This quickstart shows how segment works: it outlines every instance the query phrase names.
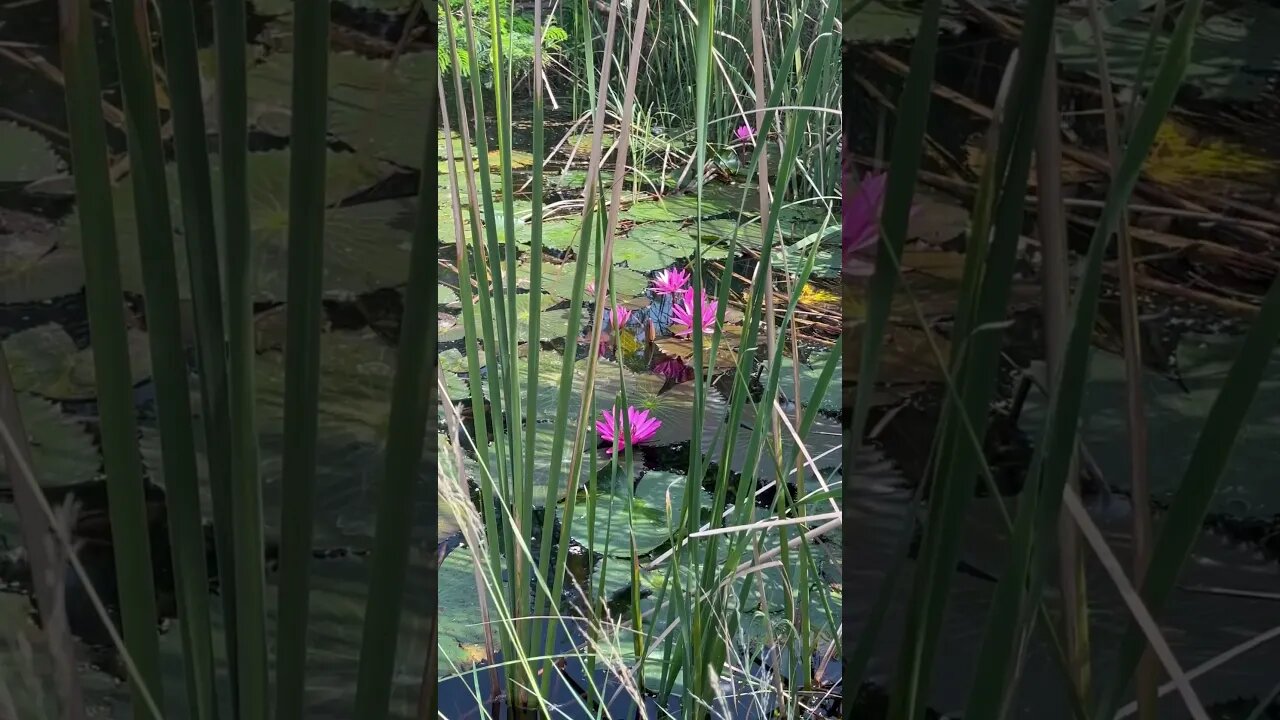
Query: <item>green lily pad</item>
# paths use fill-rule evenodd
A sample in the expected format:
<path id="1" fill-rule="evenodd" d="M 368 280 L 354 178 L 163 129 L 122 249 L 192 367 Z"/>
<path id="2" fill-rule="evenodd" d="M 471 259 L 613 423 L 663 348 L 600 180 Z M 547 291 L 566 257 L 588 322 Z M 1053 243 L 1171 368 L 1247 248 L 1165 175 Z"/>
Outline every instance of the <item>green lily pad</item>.
<path id="1" fill-rule="evenodd" d="M 83 286 L 84 280 L 82 259 L 76 250 L 57 247 L 57 232 L 55 226 L 43 218 L 11 210 L 0 208 L 0 304 L 33 302 L 78 292 Z"/>
<path id="2" fill-rule="evenodd" d="M 806 450 L 819 469 L 825 470 L 840 466 L 842 455 L 839 449 L 842 444 L 843 432 L 839 424 L 818 416 L 804 439 Z M 772 451 L 772 433 L 769 427 L 765 428 L 761 446 L 761 453 L 756 461 L 754 474 L 757 482 L 762 484 L 777 478 L 779 465 L 786 465 L 782 470 L 783 475 L 794 478 L 795 469 L 789 465 L 791 456 L 796 450 L 796 444 L 790 432 L 780 424 L 781 442 L 781 455 L 775 457 Z M 737 431 L 737 436 L 730 461 L 730 469 L 736 473 L 743 472 L 747 466 L 749 445 L 756 420 L 754 411 L 749 407 L 744 409 L 742 425 Z M 720 462 L 725 445 L 725 434 L 721 433 L 712 443 L 704 440 L 703 447 L 711 462 Z M 810 478 L 806 484 L 809 489 L 816 487 L 816 481 Z M 807 476 L 812 472 L 806 463 L 804 470 Z M 797 426 L 794 417 L 789 416 L 792 425 Z M 805 461 L 802 453 L 799 460 Z"/>
<path id="3" fill-rule="evenodd" d="M 1280 31 L 1280 10 L 1261 2 L 1243 2 L 1206 16 L 1197 26 L 1184 81 L 1200 90 L 1204 97 L 1211 100 L 1253 100 L 1269 88 L 1268 75 L 1280 71 L 1280 50 L 1273 41 Z M 1103 33 L 1109 69 L 1113 81 L 1129 85 L 1135 82 L 1151 24 L 1150 16 L 1143 12 L 1148 3 L 1115 3 L 1116 8 Z M 1090 23 L 1081 12 L 1060 16 L 1057 37 L 1058 55 L 1065 69 L 1095 75 L 1097 51 Z M 1154 45 L 1154 57 L 1161 57 L 1168 49 L 1169 33 L 1160 33 Z M 1158 63 L 1148 65 L 1148 84 L 1153 79 Z"/>
<path id="4" fill-rule="evenodd" d="M 542 290 L 558 300 L 569 300 L 572 296 L 573 286 L 578 264 L 576 260 L 558 264 L 544 260 L 542 264 Z M 609 291 L 625 301 L 643 294 L 648 284 L 648 278 L 636 272 L 623 268 L 615 268 L 611 281 L 613 290 Z M 594 299 L 594 295 L 585 291 L 586 283 L 594 282 L 595 264 L 589 262 L 584 281 L 584 299 L 590 301 Z M 528 265 L 521 265 L 522 275 L 530 272 Z"/>
<path id="5" fill-rule="evenodd" d="M 1153 499 L 1168 500 L 1176 492 L 1211 407 L 1222 388 L 1240 346 L 1239 338 L 1187 335 L 1177 349 L 1177 365 L 1189 393 L 1167 378 L 1148 373 L 1143 379 L 1149 436 L 1155 440 L 1148 458 Z M 1280 413 L 1280 349 L 1273 354 L 1212 502 L 1211 511 L 1246 517 L 1269 517 L 1280 511 L 1280 488 L 1267 470 L 1280 464 L 1280 425 L 1273 421 Z M 1126 386 L 1123 357 L 1099 350 L 1093 353 L 1083 408 L 1081 437 L 1110 485 L 1127 488 L 1129 481 L 1129 455 L 1126 413 Z M 1038 392 L 1031 393 L 1021 421 L 1026 431 L 1036 433 L 1044 420 L 1044 399 Z"/>
<path id="6" fill-rule="evenodd" d="M 855 44 L 868 44 L 887 43 L 914 38 L 919 28 L 921 19 L 918 5 L 913 5 L 902 0 L 871 0 L 868 4 L 854 3 L 862 7 L 853 14 L 845 17 L 843 37 L 845 41 Z M 941 30 L 955 34 L 965 29 L 956 4 L 950 1 L 943 4 L 944 14 L 940 19 Z"/>
<path id="7" fill-rule="evenodd" d="M 631 494 L 623 487 L 601 494 L 595 498 L 594 516 L 590 516 L 586 490 L 582 491 L 575 504 L 572 531 L 573 536 L 594 551 L 616 557 L 630 557 L 632 536 L 639 552 L 644 555 L 672 539 L 674 528 L 679 526 L 687 481 L 685 476 L 667 472 L 646 471 Z M 703 509 L 711 507 L 711 497 L 700 487 L 695 492 Z"/>
<path id="8" fill-rule="evenodd" d="M 57 400 L 88 400 L 97 396 L 96 377 L 92 348 L 77 349 L 73 340 L 59 324 L 49 323 L 16 333 L 4 340 L 5 352 L 9 360 L 15 388 Z M 147 335 L 141 331 L 130 329 L 127 336 L 132 383 L 136 385 L 150 377 L 150 359 Z"/>
<path id="9" fill-rule="evenodd" d="M 96 476 L 101 464 L 99 453 L 92 438 L 80 424 L 64 415 L 57 404 L 22 392 L 18 397 L 18 403 L 26 433 L 31 445 L 36 480 L 43 488 L 73 485 L 91 480 Z M 0 468 L 0 486 L 11 487 L 12 480 L 4 468 Z"/>
<path id="10" fill-rule="evenodd" d="M 346 207 L 332 207 L 326 211 L 325 253 L 323 282 L 326 296 L 338 299 L 349 299 L 356 294 L 404 283 L 415 216 L 413 203 L 390 200 Z M 255 301 L 264 302 L 284 301 L 287 289 L 287 252 L 289 173 L 289 151 L 250 153 L 248 164 L 251 231 L 253 235 Z M 143 285 L 131 181 L 127 178 L 114 188 L 114 210 L 117 221 L 123 287 L 126 291 L 142 293 Z M 330 153 L 326 165 L 326 197 L 333 204 L 368 186 L 375 179 L 362 160 L 348 153 Z M 181 220 L 176 165 L 167 168 L 180 292 L 185 299 L 190 297 L 185 240 L 181 239 Z M 60 233 L 59 245 L 79 249 L 80 243 L 78 218 L 74 213 Z M 211 170 L 216 188 L 220 170 L 215 158 Z"/>
<path id="11" fill-rule="evenodd" d="M 827 349 L 812 354 L 805 363 L 799 364 L 799 388 L 796 387 L 793 371 L 795 364 L 792 358 L 784 356 L 780 370 L 779 392 L 789 400 L 806 406 L 813 401 L 813 395 L 830 353 Z M 817 399 L 820 409 L 837 413 L 841 407 L 841 368 L 838 364 L 835 372 L 822 395 Z"/>
<path id="12" fill-rule="evenodd" d="M 318 418 L 321 435 L 332 434 L 350 437 L 369 444 L 380 444 L 385 439 L 395 367 L 396 350 L 387 344 L 371 328 L 360 331 L 335 331 L 322 334 L 320 342 L 320 369 L 318 405 Z M 283 351 L 268 351 L 257 356 L 255 380 L 260 430 L 265 433 L 279 430 L 283 425 L 285 400 L 285 360 Z"/>
<path id="13" fill-rule="evenodd" d="M 368 557 L 347 557 L 311 560 L 306 670 L 303 716 L 313 718 L 350 718 L 353 700 L 350 689 L 356 684 L 372 563 Z M 416 718 L 422 675 L 428 652 L 429 620 L 425 599 L 435 589 L 428 586 L 427 558 L 423 552 L 411 552 L 402 611 L 396 639 L 395 657 L 392 669 L 389 717 L 401 720 Z M 178 668 L 185 666 L 181 637 L 176 626 L 160 636 L 161 667 Z M 268 574 L 266 626 L 276 628 L 279 617 L 277 575 Z M 173 676 L 164 683 L 168 708 L 186 708 L 185 685 Z M 213 648 L 226 647 L 225 629 L 220 612 L 213 612 Z M 127 685 L 116 684 L 122 707 L 105 717 L 127 717 Z M 226 663 L 218 663 L 218 687 L 228 687 Z M 268 662 L 275 667 L 275 646 L 268 642 Z"/>
<path id="14" fill-rule="evenodd" d="M 360 153 L 413 168 L 421 167 L 427 138 L 424 132 L 423 115 L 427 107 L 429 94 L 436 91 L 431 59 L 425 52 L 400 55 L 393 69 L 388 70 L 387 61 L 364 58 L 350 53 L 331 53 L 329 57 L 329 131 Z M 247 90 L 254 117 L 290 111 L 293 55 L 287 53 L 276 53 L 249 71 Z"/>
<path id="15" fill-rule="evenodd" d="M 477 587 L 476 566 L 484 560 L 475 556 L 471 548 L 463 546 L 455 549 L 446 556 L 438 569 L 439 623 L 438 651 L 440 655 L 438 665 L 438 678 L 444 678 L 471 668 L 484 657 L 485 632 L 481 622 L 479 598 L 487 593 L 487 588 Z M 494 628 L 495 643 L 498 629 Z"/>
<path id="16" fill-rule="evenodd" d="M 698 216 L 697 196 L 679 196 L 660 199 L 638 201 L 620 213 L 619 218 L 641 223 L 651 221 L 681 221 L 694 219 Z M 704 219 L 729 211 L 737 211 L 738 205 L 730 198 L 705 197 L 702 207 Z"/>
<path id="17" fill-rule="evenodd" d="M 0 121 L 0 184 L 21 184 L 30 182 L 63 172 L 66 167 L 47 140 L 37 132 L 9 121 Z"/>

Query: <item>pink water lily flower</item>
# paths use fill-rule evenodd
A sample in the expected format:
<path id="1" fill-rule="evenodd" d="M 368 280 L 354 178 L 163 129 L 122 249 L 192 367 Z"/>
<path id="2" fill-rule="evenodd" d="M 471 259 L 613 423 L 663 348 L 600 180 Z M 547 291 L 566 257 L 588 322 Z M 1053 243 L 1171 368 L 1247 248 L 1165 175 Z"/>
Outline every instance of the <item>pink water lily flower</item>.
<path id="1" fill-rule="evenodd" d="M 631 317 L 633 310 L 622 306 L 615 306 L 609 314 L 614 326 L 619 329 L 623 327 Z"/>
<path id="2" fill-rule="evenodd" d="M 630 432 L 629 439 L 632 446 L 648 441 L 654 437 L 661 426 L 661 421 L 646 411 L 628 405 L 627 412 L 627 420 Z M 597 421 L 596 428 L 601 438 L 612 443 L 611 453 L 616 455 L 627 443 L 623 437 L 624 427 L 621 416 L 616 407 L 609 411 L 602 411 L 602 419 Z"/>
<path id="3" fill-rule="evenodd" d="M 864 176 L 855 191 L 850 193 L 853 177 L 852 164 L 846 164 L 844 171 L 845 200 L 842 217 L 842 261 L 843 271 L 846 276 L 863 277 L 870 275 L 874 269 L 874 248 L 880 237 L 880 222 L 888 175 L 884 172 L 870 173 Z M 913 217 L 921 208 L 913 204 L 910 213 Z"/>
<path id="4" fill-rule="evenodd" d="M 846 199 L 844 203 L 842 219 L 842 262 L 844 274 L 854 276 L 866 276 L 871 274 L 874 266 L 866 256 L 878 240 L 880 228 L 880 214 L 884 196 L 887 176 L 884 172 L 865 175 L 855 192 L 849 193 L 852 176 L 851 168 L 847 168 L 844 177 L 846 188 Z"/>
<path id="5" fill-rule="evenodd" d="M 739 142 L 748 142 L 754 137 L 755 131 L 749 124 L 745 124 L 736 128 L 734 135 Z"/>
<path id="6" fill-rule="evenodd" d="M 695 322 L 693 289 L 689 288 L 684 294 L 683 299 L 673 304 L 672 313 L 673 323 L 685 326 L 685 329 L 675 333 L 679 336 L 688 336 L 692 334 L 692 330 L 695 326 L 701 327 L 703 334 L 713 334 L 715 324 L 718 301 L 710 299 L 704 289 L 701 300 L 701 315 L 700 322 Z"/>
<path id="7" fill-rule="evenodd" d="M 673 295 L 684 291 L 690 280 L 690 273 L 680 268 L 669 268 L 658 273 L 654 278 L 653 292 L 660 295 L 666 294 Z"/>
<path id="8" fill-rule="evenodd" d="M 668 358 L 656 364 L 653 368 L 655 373 L 679 383 L 689 381 L 693 376 L 693 368 L 688 366 L 679 358 Z"/>

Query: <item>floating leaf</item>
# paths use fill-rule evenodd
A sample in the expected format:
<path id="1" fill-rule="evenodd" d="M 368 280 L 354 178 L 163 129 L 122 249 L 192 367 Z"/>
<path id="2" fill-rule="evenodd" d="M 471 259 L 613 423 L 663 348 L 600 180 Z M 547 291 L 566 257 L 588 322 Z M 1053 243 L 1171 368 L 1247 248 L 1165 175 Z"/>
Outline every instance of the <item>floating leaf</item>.
<path id="1" fill-rule="evenodd" d="M 64 171 L 64 164 L 47 140 L 37 132 L 9 121 L 0 121 L 0 184 L 19 183 L 27 183 L 60 173 Z"/>
<path id="2" fill-rule="evenodd" d="M 393 69 L 385 60 L 368 59 L 349 53 L 331 53 L 329 57 L 329 86 L 330 132 L 351 146 L 358 152 L 417 169 L 424 158 L 425 137 L 422 130 L 422 114 L 428 103 L 428 94 L 435 91 L 434 66 L 428 53 L 409 53 L 398 56 Z M 254 117 L 290 111 L 293 55 L 278 52 L 249 71 L 248 78 L 248 93 Z"/>
<path id="3" fill-rule="evenodd" d="M 451 551 L 440 564 L 438 571 L 439 616 L 438 645 L 440 656 L 438 664 L 438 678 L 443 678 L 473 667 L 477 661 L 475 647 L 484 645 L 486 636 L 481 620 L 479 599 L 486 589 L 477 587 L 476 564 L 484 561 L 475 555 L 470 547 L 462 546 Z"/>
<path id="4" fill-rule="evenodd" d="M 83 286 L 84 281 L 82 260 L 79 253 L 73 250 L 56 246 L 57 231 L 51 223 L 36 216 L 0 208 L 0 304 L 33 302 L 78 292 Z"/>
<path id="5" fill-rule="evenodd" d="M 617 557 L 630 557 L 632 536 L 639 553 L 645 554 L 669 541 L 673 534 L 673 527 L 680 527 L 687 477 L 677 474 L 650 470 L 644 473 L 635 487 L 634 493 L 628 493 L 625 486 L 596 496 L 594 519 L 589 523 L 587 498 L 584 489 L 575 503 L 573 533 L 575 538 L 596 552 Z M 695 492 L 703 508 L 711 507 L 711 496 L 699 487 Z"/>
<path id="6" fill-rule="evenodd" d="M 97 391 L 92 348 L 78 349 L 73 340 L 61 326 L 55 323 L 48 323 L 13 334 L 4 340 L 5 352 L 9 360 L 15 388 L 24 392 L 30 392 L 57 400 L 88 400 L 96 397 Z M 142 331 L 130 329 L 127 336 L 132 381 L 135 385 L 150 377 L 150 357 L 147 336 Z"/>
<path id="7" fill-rule="evenodd" d="M 828 350 L 812 353 L 807 362 L 799 364 L 799 386 L 798 391 L 795 384 L 793 369 L 795 365 L 793 358 L 783 356 L 779 381 L 779 392 L 790 401 L 805 405 L 809 403 L 830 354 Z M 841 366 L 837 364 L 837 368 L 823 395 L 818 398 L 819 408 L 831 412 L 838 412 L 841 407 Z"/>
<path id="8" fill-rule="evenodd" d="M 318 418 L 321 435 L 332 434 L 352 438 L 370 444 L 379 444 L 385 439 L 394 372 L 396 349 L 386 344 L 371 328 L 360 331 L 334 331 L 321 334 Z M 271 350 L 256 357 L 256 387 L 260 429 L 267 433 L 278 431 L 283 421 L 285 394 L 285 361 L 283 350 Z"/>
<path id="9" fill-rule="evenodd" d="M 326 211 L 324 286 L 326 296 L 347 300 L 356 294 L 404 283 L 415 213 L 412 203 L 391 200 L 345 207 L 332 207 Z M 287 291 L 287 252 L 289 151 L 270 151 L 248 155 L 251 230 L 253 237 L 255 300 L 262 302 L 284 301 Z M 131 181 L 127 178 L 114 188 L 114 210 L 118 225 L 123 289 L 141 294 L 143 285 Z M 360 160 L 350 153 L 330 153 L 326 165 L 326 198 L 333 204 L 368 186 L 374 180 Z M 181 218 L 176 165 L 167 166 L 177 267 L 186 267 L 186 241 L 180 238 Z M 80 248 L 78 216 L 73 214 L 61 233 L 60 246 Z M 188 272 L 176 273 L 183 298 L 190 298 Z M 221 169 L 214 156 L 211 169 L 215 185 Z"/>
<path id="10" fill-rule="evenodd" d="M 1149 458 L 1153 497 L 1171 499 L 1193 450 L 1211 406 L 1220 391 L 1239 346 L 1239 338 L 1186 335 L 1177 350 L 1177 365 L 1188 392 L 1164 377 L 1148 372 L 1143 378 L 1149 437 L 1159 438 L 1159 448 Z M 1275 352 L 1255 399 L 1211 507 L 1212 511 L 1243 517 L 1269 517 L 1280 512 L 1280 490 L 1270 469 L 1280 465 L 1280 425 L 1274 421 L 1280 414 L 1280 351 Z M 1109 484 L 1126 488 L 1129 481 L 1129 452 L 1125 409 L 1126 383 L 1122 356 L 1096 350 L 1093 354 L 1083 410 L 1082 440 L 1098 463 Z M 1038 392 L 1031 393 L 1022 420 L 1025 428 L 1038 428 L 1043 421 L 1044 403 Z"/>
<path id="11" fill-rule="evenodd" d="M 36 479 L 43 488 L 73 485 L 95 479 L 101 463 L 100 456 L 92 438 L 80 424 L 63 415 L 58 404 L 23 393 L 18 395 L 18 406 L 31 446 Z M 0 486 L 11 487 L 11 481 L 5 468 L 0 467 Z"/>

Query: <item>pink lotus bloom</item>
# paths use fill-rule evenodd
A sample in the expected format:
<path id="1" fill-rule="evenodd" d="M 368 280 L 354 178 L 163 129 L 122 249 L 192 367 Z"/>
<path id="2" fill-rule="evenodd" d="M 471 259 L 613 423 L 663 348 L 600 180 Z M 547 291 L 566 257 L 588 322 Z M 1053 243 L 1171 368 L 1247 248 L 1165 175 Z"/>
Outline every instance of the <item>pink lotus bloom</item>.
<path id="1" fill-rule="evenodd" d="M 673 295 L 684 291 L 690 280 L 690 274 L 686 271 L 679 268 L 670 268 L 660 272 L 655 276 L 653 291 L 657 294 L 669 294 Z"/>
<path id="2" fill-rule="evenodd" d="M 615 306 L 609 314 L 615 327 L 621 329 L 627 322 L 632 314 L 632 310 L 622 306 Z"/>
<path id="3" fill-rule="evenodd" d="M 842 262 L 844 274 L 854 276 L 866 276 L 871 274 L 874 266 L 865 256 L 871 253 L 864 252 L 876 245 L 879 237 L 881 208 L 883 203 L 887 174 L 876 173 L 865 176 L 855 192 L 849 193 L 852 176 L 852 168 L 847 166 L 844 176 L 846 192 L 842 221 Z"/>
<path id="4" fill-rule="evenodd" d="M 693 378 L 693 368 L 687 366 L 680 358 L 669 358 L 660 362 L 653 367 L 654 372 L 662 376 L 673 380 L 678 383 L 687 381 Z"/>
<path id="5" fill-rule="evenodd" d="M 630 442 L 631 446 L 648 441 L 654 437 L 661 426 L 661 420 L 651 416 L 647 410 L 640 410 L 630 405 L 627 409 L 627 422 L 630 426 Z M 602 411 L 603 419 L 597 421 L 596 428 L 601 438 L 612 443 L 611 453 L 616 454 L 628 443 L 623 439 L 624 424 L 616 407 L 609 411 Z"/>
<path id="6" fill-rule="evenodd" d="M 675 333 L 680 336 L 692 335 L 692 327 L 701 326 L 703 334 L 714 334 L 714 329 L 718 302 L 707 297 L 704 289 L 701 300 L 701 323 L 696 323 L 694 319 L 694 304 L 693 289 L 689 288 L 685 292 L 682 300 L 673 304 L 672 313 L 673 323 L 685 326 L 685 330 Z"/>
<path id="7" fill-rule="evenodd" d="M 755 132 L 751 126 L 747 124 L 744 124 L 736 129 L 734 134 L 736 139 L 740 142 L 749 142 L 754 136 Z"/>
<path id="8" fill-rule="evenodd" d="M 853 172 L 851 164 L 846 164 L 844 172 L 845 199 L 842 221 L 842 261 L 843 271 L 846 276 L 863 277 L 870 275 L 874 269 L 874 247 L 880 238 L 880 217 L 886 189 L 887 174 L 883 172 L 866 174 L 855 192 L 850 193 Z M 921 209 L 914 204 L 909 213 L 913 216 Z"/>

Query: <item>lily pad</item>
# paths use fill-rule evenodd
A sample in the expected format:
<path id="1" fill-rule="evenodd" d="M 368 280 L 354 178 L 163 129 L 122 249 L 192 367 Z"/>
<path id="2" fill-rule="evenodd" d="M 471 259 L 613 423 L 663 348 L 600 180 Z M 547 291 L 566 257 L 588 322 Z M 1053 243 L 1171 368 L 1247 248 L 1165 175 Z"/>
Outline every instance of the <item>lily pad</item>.
<path id="1" fill-rule="evenodd" d="M 379 444 L 385 439 L 394 375 L 396 351 L 369 328 L 362 331 L 333 331 L 321 335 L 318 418 L 321 435 L 336 434 L 371 444 Z M 285 366 L 284 351 L 266 351 L 256 358 L 256 391 L 260 430 L 267 432 L 277 431 L 282 427 L 285 403 Z"/>
<path id="2" fill-rule="evenodd" d="M 1205 17 L 1197 26 L 1184 81 L 1200 90 L 1205 98 L 1215 100 L 1252 100 L 1269 87 L 1268 75 L 1280 71 L 1280 50 L 1273 40 L 1280 31 L 1280 14 L 1275 7 L 1259 2 L 1233 3 L 1230 8 Z M 1114 82 L 1130 85 L 1134 82 L 1149 32 L 1150 20 L 1143 10 L 1146 3 L 1116 4 L 1124 9 L 1105 26 L 1104 39 L 1110 74 Z M 1096 43 L 1089 23 L 1081 11 L 1077 14 L 1060 16 L 1057 37 L 1058 55 L 1065 69 L 1090 74 L 1096 73 Z M 1154 57 L 1162 57 L 1169 47 L 1169 33 L 1160 33 L 1155 42 Z M 1151 82 L 1159 63 L 1150 63 L 1146 82 Z"/>
<path id="3" fill-rule="evenodd" d="M 814 393 L 831 351 L 823 350 L 812 354 L 807 361 L 799 364 L 799 387 L 795 383 L 793 369 L 796 365 L 792 357 L 783 357 L 779 382 L 779 390 L 782 395 L 793 402 L 806 405 L 812 402 Z M 841 365 L 838 361 L 837 367 L 823 394 L 817 398 L 820 409 L 837 413 L 841 407 Z"/>
<path id="4" fill-rule="evenodd" d="M 421 167 L 427 138 L 423 130 L 422 116 L 428 105 L 429 94 L 435 92 L 434 64 L 426 53 L 410 53 L 399 56 L 393 69 L 386 61 L 365 58 L 349 53 L 331 53 L 329 57 L 329 131 L 360 153 L 413 168 Z M 255 117 L 290 111 L 293 55 L 278 52 L 250 70 L 248 77 L 248 93 Z"/>
<path id="5" fill-rule="evenodd" d="M 391 200 L 345 207 L 332 207 L 326 211 L 324 289 L 327 296 L 338 299 L 350 299 L 355 294 L 405 283 L 415 212 L 411 202 Z M 253 237 L 255 300 L 262 302 L 284 301 L 287 289 L 287 251 L 289 176 L 289 151 L 250 153 L 248 164 L 251 233 Z M 123 286 L 126 291 L 142 293 L 143 285 L 131 181 L 127 178 L 114 188 L 114 210 L 117 221 Z M 361 160 L 350 153 L 330 153 L 326 165 L 326 196 L 333 204 L 370 185 L 375 179 Z M 180 293 L 185 299 L 190 297 L 185 240 L 181 240 L 181 220 L 176 165 L 167 167 Z M 78 249 L 80 244 L 78 216 L 73 214 L 60 234 L 59 245 Z M 216 187 L 220 168 L 215 159 L 211 169 Z"/>
<path id="6" fill-rule="evenodd" d="M 919 5 L 910 4 L 902 0 L 871 0 L 868 4 L 854 3 L 861 8 L 853 14 L 845 17 L 843 34 L 845 41 L 855 44 L 878 44 L 913 39 L 918 31 L 921 20 Z M 964 24 L 958 17 L 958 9 L 952 1 L 943 4 L 944 14 L 940 19 L 941 30 L 954 34 L 964 29 Z"/>
<path id="7" fill-rule="evenodd" d="M 57 404 L 28 394 L 18 394 L 18 406 L 31 446 L 36 479 L 42 487 L 55 487 L 79 484 L 94 479 L 101 465 L 99 453 L 91 437 L 81 425 L 63 414 Z M 11 487 L 11 481 L 7 469 L 0 467 L 0 486 Z"/>
<path id="8" fill-rule="evenodd" d="M 47 140 L 38 132 L 9 121 L 0 121 L 0 165 L 0 184 L 24 184 L 63 172 L 66 167 Z"/>
<path id="9" fill-rule="evenodd" d="M 438 666 L 438 678 L 444 678 L 472 667 L 483 658 L 485 632 L 481 622 L 479 599 L 482 594 L 487 594 L 487 588 L 477 588 L 476 564 L 485 561 L 475 556 L 471 548 L 464 546 L 455 549 L 447 555 L 438 570 L 439 624 L 438 648 L 440 655 Z M 499 631 L 495 627 L 494 636 Z"/>
<path id="10" fill-rule="evenodd" d="M 1152 497 L 1167 501 L 1177 490 L 1211 407 L 1222 388 L 1240 346 L 1239 338 L 1187 335 L 1177 349 L 1177 365 L 1188 392 L 1166 378 L 1148 372 L 1143 381 L 1149 437 L 1160 439 L 1149 456 Z M 1280 349 L 1272 353 L 1270 362 L 1212 502 L 1211 511 L 1243 517 L 1269 517 L 1280 512 L 1280 483 L 1276 482 L 1276 468 L 1280 466 L 1280 425 L 1274 421 L 1280 416 Z M 1110 352 L 1094 351 L 1082 414 L 1082 439 L 1098 463 L 1108 484 L 1126 488 L 1129 481 L 1129 455 L 1125 409 L 1126 385 L 1123 358 Z M 1045 402 L 1038 392 L 1031 393 L 1021 423 L 1030 432 L 1035 432 L 1043 423 Z"/>
<path id="11" fill-rule="evenodd" d="M 77 251 L 57 246 L 57 232 L 55 226 L 43 218 L 11 210 L 0 208 L 0 304 L 33 302 L 78 292 L 83 286 L 84 280 L 82 259 Z"/>
<path id="12" fill-rule="evenodd" d="M 841 447 L 843 439 L 843 432 L 839 424 L 818 415 L 808 434 L 804 437 L 805 449 L 820 471 L 838 467 L 842 459 Z M 796 444 L 791 433 L 780 423 L 781 443 L 781 456 L 774 456 L 772 449 L 772 431 L 767 426 L 763 432 L 760 455 L 756 461 L 754 476 L 759 484 L 777 479 L 780 465 L 783 475 L 794 479 L 796 468 L 787 465 L 796 449 Z M 745 408 L 730 459 L 730 469 L 737 474 L 743 472 L 748 464 L 749 447 L 756 418 L 751 408 Z M 721 433 L 713 442 L 703 442 L 703 452 L 709 454 L 709 462 L 721 462 L 725 446 L 725 433 Z M 805 486 L 810 489 L 817 487 L 815 479 L 810 478 Z M 812 471 L 806 462 L 803 469 L 807 477 Z M 793 426 L 799 429 L 793 417 L 789 417 Z M 805 462 L 805 454 L 799 454 L 799 461 Z"/>
<path id="13" fill-rule="evenodd" d="M 645 554 L 672 539 L 673 530 L 680 525 L 687 483 L 686 476 L 660 471 L 646 471 L 636 486 L 633 494 L 623 487 L 595 497 L 594 517 L 589 517 L 588 499 L 583 491 L 574 507 L 572 534 L 595 552 L 618 557 L 630 557 L 632 536 L 639 553 Z M 703 508 L 711 507 L 711 497 L 700 486 L 695 492 Z"/>
<path id="14" fill-rule="evenodd" d="M 4 340 L 5 352 L 9 359 L 15 387 L 20 391 L 30 392 L 56 400 L 77 401 L 93 399 L 97 395 L 96 378 L 92 348 L 79 349 L 61 325 L 50 323 L 16 333 Z M 132 383 L 136 385 L 150 377 L 150 358 L 147 336 L 143 331 L 130 329 L 127 336 Z"/>
<path id="15" fill-rule="evenodd" d="M 571 298 L 577 264 L 576 260 L 558 265 L 544 261 L 542 269 L 542 286 L 544 291 L 557 298 L 566 300 Z M 636 272 L 623 268 L 615 268 L 611 280 L 612 288 L 610 292 L 625 300 L 643 294 L 648 282 L 646 277 Z M 584 282 L 584 294 L 586 283 L 593 282 L 595 264 L 590 262 Z M 594 295 L 586 294 L 584 299 L 593 300 Z"/>

